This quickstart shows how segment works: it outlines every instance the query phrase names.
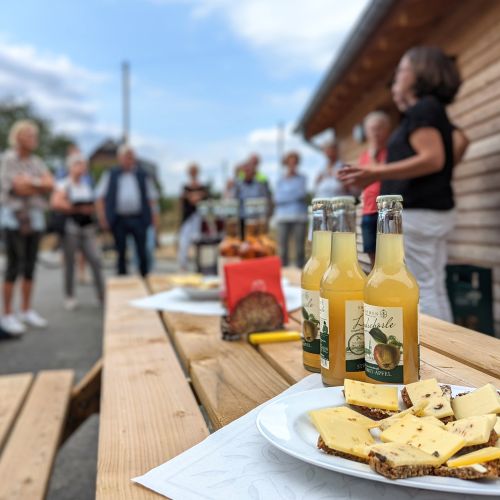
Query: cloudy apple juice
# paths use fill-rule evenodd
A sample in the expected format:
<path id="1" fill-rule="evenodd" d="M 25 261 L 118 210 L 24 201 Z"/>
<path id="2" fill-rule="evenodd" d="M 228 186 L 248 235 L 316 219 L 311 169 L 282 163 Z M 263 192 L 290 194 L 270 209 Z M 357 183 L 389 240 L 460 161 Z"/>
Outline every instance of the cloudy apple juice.
<path id="1" fill-rule="evenodd" d="M 324 273 L 329 264 L 331 251 L 331 232 L 332 224 L 330 199 L 317 198 L 312 201 L 313 228 L 312 241 L 312 253 L 305 265 L 301 277 L 302 299 L 302 325 L 303 365 L 308 371 L 320 372 L 319 304 L 320 298 L 320 283 Z"/>
<path id="2" fill-rule="evenodd" d="M 377 233 L 376 257 L 374 268 L 368 277 L 364 290 L 365 373 L 368 382 L 408 384 L 417 381 L 419 377 L 418 305 L 419 301 L 419 288 L 415 278 L 406 267 L 404 259 L 404 247 L 402 227 L 402 197 L 398 195 L 378 196 L 377 201 L 379 211 Z"/>
<path id="3" fill-rule="evenodd" d="M 330 264 L 322 279 L 320 293 L 320 349 L 322 382 L 326 385 L 334 386 L 343 385 L 345 378 L 364 381 L 365 377 L 364 359 L 363 296 L 366 277 L 359 264 L 356 246 L 355 200 L 350 196 L 332 198 L 333 223 L 332 248 Z"/>

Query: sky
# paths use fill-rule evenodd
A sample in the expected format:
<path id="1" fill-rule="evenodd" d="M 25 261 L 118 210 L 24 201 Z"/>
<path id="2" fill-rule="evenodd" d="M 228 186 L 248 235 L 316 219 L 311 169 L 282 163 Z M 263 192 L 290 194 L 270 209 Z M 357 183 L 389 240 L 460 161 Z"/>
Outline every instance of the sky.
<path id="1" fill-rule="evenodd" d="M 274 184 L 280 176 L 277 148 L 278 124 L 284 128 L 285 148 L 299 150 L 302 155 L 302 170 L 311 181 L 323 164 L 321 155 L 293 134 L 293 128 L 349 32 L 369 0 L 18 0 L 14 2 L 2 2 L 0 22 L 0 98 L 31 102 L 37 111 L 51 120 L 56 130 L 73 136 L 86 154 L 107 138 L 118 138 L 122 135 L 121 88 L 121 63 L 128 60 L 131 70 L 131 142 L 139 154 L 158 163 L 164 193 L 174 196 L 185 179 L 186 166 L 193 161 L 201 165 L 203 179 L 219 188 L 236 163 L 255 151 L 263 157 L 261 168 Z"/>

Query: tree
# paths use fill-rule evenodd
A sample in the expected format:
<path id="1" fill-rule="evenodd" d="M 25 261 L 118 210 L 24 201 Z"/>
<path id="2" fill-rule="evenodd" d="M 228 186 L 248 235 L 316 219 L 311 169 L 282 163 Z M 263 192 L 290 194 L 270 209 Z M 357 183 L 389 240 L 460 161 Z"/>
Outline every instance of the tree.
<path id="1" fill-rule="evenodd" d="M 37 113 L 29 103 L 17 103 L 13 101 L 4 101 L 0 103 L 0 151 L 3 151 L 9 147 L 8 142 L 9 131 L 14 122 L 21 119 L 30 119 L 36 122 L 40 130 L 39 141 L 39 147 L 37 152 L 49 165 L 53 167 L 59 162 L 65 159 L 67 147 L 75 141 L 72 138 L 64 134 L 58 134 L 53 131 L 51 122 Z"/>

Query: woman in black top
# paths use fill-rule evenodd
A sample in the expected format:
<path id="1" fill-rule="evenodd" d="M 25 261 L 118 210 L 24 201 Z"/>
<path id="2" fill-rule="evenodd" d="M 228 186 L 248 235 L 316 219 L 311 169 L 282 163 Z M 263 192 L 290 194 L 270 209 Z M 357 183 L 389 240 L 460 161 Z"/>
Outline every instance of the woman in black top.
<path id="1" fill-rule="evenodd" d="M 400 125 L 393 133 L 388 144 L 387 164 L 383 169 L 378 166 L 359 167 L 354 166 L 343 169 L 338 177 L 348 186 L 363 187 L 375 181 L 382 181 L 381 194 L 402 194 L 404 202 L 404 212 L 405 252 L 407 264 L 419 282 L 421 311 L 451 322 L 452 316 L 445 286 L 445 268 L 447 260 L 446 240 L 454 225 L 455 216 L 453 191 L 451 183 L 453 166 L 464 154 L 467 144 L 465 136 L 452 125 L 446 113 L 446 106 L 452 102 L 461 84 L 460 76 L 454 62 L 437 47 L 413 47 L 403 56 L 397 68 L 392 89 L 393 100 L 403 115 Z"/>

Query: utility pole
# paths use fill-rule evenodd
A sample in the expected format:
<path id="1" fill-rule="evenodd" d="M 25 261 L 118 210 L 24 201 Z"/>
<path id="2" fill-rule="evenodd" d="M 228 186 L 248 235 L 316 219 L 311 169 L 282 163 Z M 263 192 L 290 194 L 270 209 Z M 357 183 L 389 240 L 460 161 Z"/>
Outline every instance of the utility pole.
<path id="1" fill-rule="evenodd" d="M 130 67 L 128 61 L 123 61 L 122 64 L 122 116 L 123 138 L 123 142 L 126 143 L 129 141 L 130 135 Z"/>

